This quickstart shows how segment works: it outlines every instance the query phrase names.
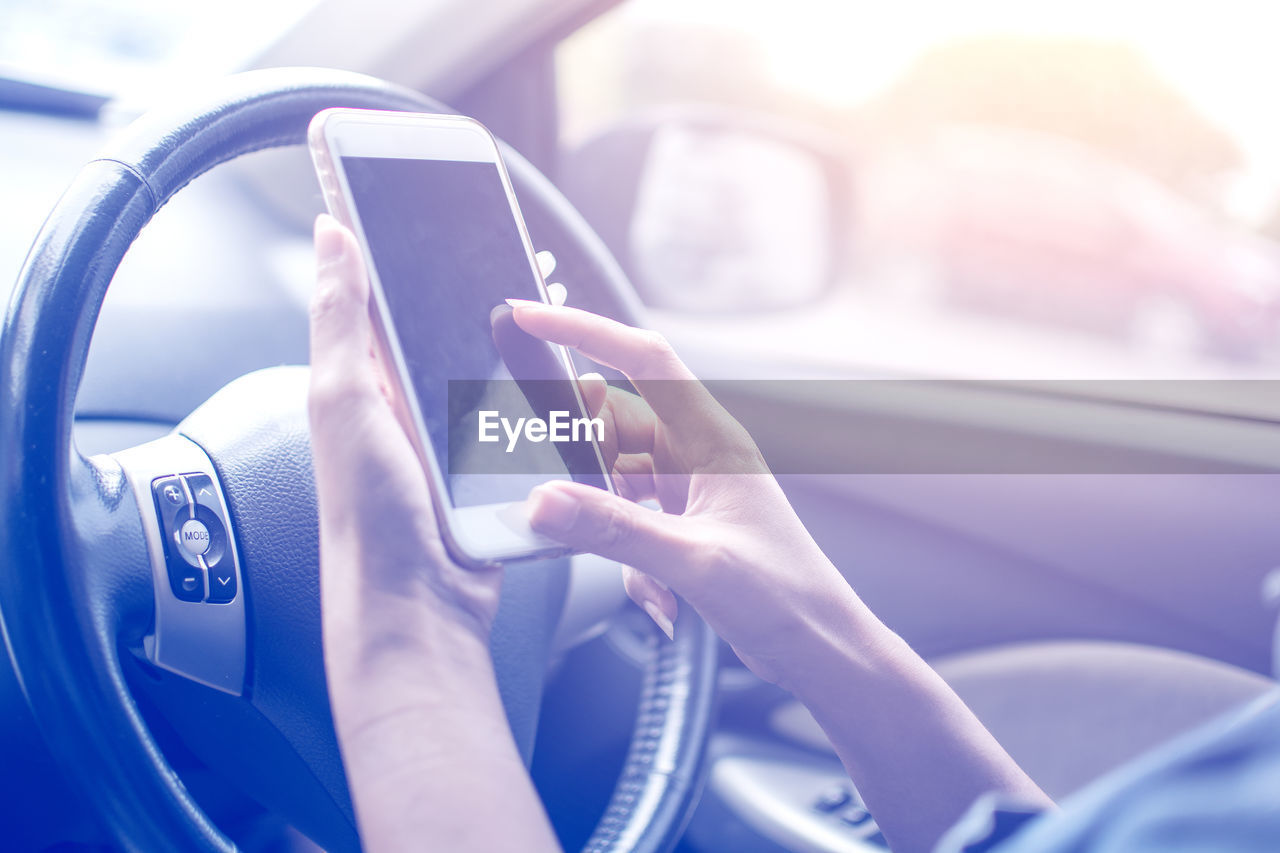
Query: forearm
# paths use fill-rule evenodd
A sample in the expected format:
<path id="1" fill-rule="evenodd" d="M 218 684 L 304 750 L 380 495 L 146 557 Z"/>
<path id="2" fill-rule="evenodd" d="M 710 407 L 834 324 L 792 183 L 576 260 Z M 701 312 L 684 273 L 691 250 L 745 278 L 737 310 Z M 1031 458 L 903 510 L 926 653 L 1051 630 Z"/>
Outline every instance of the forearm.
<path id="1" fill-rule="evenodd" d="M 804 641 L 806 664 L 796 668 L 786 685 L 810 710 L 826 734 L 895 851 L 928 851 L 979 795 L 993 790 L 1032 803 L 1052 804 L 941 678 L 900 638 L 881 623 L 850 591 L 846 600 L 829 603 L 828 616 L 812 624 Z"/>
<path id="2" fill-rule="evenodd" d="M 368 310 L 368 282 L 355 236 L 324 215 L 316 221 L 317 284 L 312 305 L 312 350 L 309 407 L 320 537 L 320 566 L 324 659 L 333 716 L 364 848 L 371 851 L 438 850 L 478 853 L 501 850 L 552 851 L 557 843 L 516 749 L 498 692 L 488 645 L 490 627 L 498 607 L 501 573 L 496 569 L 467 570 L 452 564 L 440 539 L 426 475 L 382 385 L 381 369 L 371 357 L 374 338 Z"/>
<path id="3" fill-rule="evenodd" d="M 483 636 L 447 611 L 383 601 L 368 610 L 377 613 L 378 625 L 343 624 L 362 619 L 359 603 L 326 620 L 331 696 L 337 730 L 365 850 L 373 851 L 424 849 L 468 851 L 515 850 L 551 851 L 560 849 L 513 741 L 498 692 L 490 654 Z M 498 791 L 501 795 L 502 820 L 493 820 Z"/>

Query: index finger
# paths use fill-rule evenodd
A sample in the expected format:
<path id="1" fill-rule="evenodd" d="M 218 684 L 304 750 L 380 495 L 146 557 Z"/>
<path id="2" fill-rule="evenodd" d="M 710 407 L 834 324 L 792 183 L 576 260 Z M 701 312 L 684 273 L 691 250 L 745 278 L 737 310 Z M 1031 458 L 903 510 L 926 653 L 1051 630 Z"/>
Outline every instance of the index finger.
<path id="1" fill-rule="evenodd" d="M 688 440 L 707 432 L 708 426 L 719 426 L 727 414 L 678 357 L 664 338 L 658 333 L 629 326 L 608 318 L 579 309 L 515 299 L 507 301 L 512 305 L 515 322 L 530 335 L 569 347 L 594 361 L 620 371 L 630 380 L 660 420 L 683 433 Z"/>
<path id="2" fill-rule="evenodd" d="M 656 380 L 693 380 L 693 375 L 658 333 L 629 326 L 606 317 L 579 309 L 526 300 L 509 299 L 516 323 L 526 332 L 541 339 L 566 346 L 599 363 L 620 371 L 633 381 Z"/>

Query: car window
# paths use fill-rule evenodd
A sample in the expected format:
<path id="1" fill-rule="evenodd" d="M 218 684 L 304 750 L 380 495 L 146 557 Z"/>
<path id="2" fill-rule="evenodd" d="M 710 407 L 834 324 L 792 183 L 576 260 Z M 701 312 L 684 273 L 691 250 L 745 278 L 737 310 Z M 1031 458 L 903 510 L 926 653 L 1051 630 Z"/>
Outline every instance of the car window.
<path id="1" fill-rule="evenodd" d="M 659 324 L 674 338 L 839 373 L 1022 379 L 1152 379 L 1276 378 L 1280 370 L 1280 127 L 1265 116 L 1263 83 L 1280 73 L 1268 6 L 1255 3 L 1078 2 L 1073 4 L 967 3 L 742 3 L 735 0 L 628 0 L 562 41 L 556 55 L 566 191 L 597 226 L 631 273 Z M 813 194 L 744 168 L 749 159 L 704 154 L 674 164 L 669 123 L 688 128 L 725 111 L 748 116 L 770 134 L 794 127 L 822 140 L 846 164 L 851 214 L 832 238 L 848 257 L 829 288 L 812 288 L 812 270 L 797 262 L 790 277 L 772 263 L 773 299 L 753 299 L 760 283 L 748 274 L 737 289 L 720 272 L 760 267 L 753 253 L 742 263 L 698 263 L 695 250 L 729 252 L 723 231 L 754 203 L 814 211 Z M 768 216 L 741 246 L 776 238 L 772 258 L 814 251 L 813 240 L 770 229 Z M 1237 385 L 1247 398 L 1231 408 L 1279 413 L 1256 389 Z M 692 206 L 687 196 L 701 186 L 720 187 L 720 201 L 708 196 Z M 656 206 L 655 182 L 685 189 L 667 193 L 669 213 Z M 663 217 L 680 242 L 654 242 Z M 639 239 L 625 213 L 642 200 Z"/>
<path id="2" fill-rule="evenodd" d="M 0 39 L 0 73 L 19 73 L 25 77 L 107 95 L 130 94 L 140 90 L 152 91 L 161 79 L 168 85 L 196 77 L 211 77 L 241 69 L 247 60 L 316 4 L 317 0 L 273 0 L 267 4 L 250 0 L 221 0 L 217 3 L 186 3 L 169 0 L 5 0 Z"/>

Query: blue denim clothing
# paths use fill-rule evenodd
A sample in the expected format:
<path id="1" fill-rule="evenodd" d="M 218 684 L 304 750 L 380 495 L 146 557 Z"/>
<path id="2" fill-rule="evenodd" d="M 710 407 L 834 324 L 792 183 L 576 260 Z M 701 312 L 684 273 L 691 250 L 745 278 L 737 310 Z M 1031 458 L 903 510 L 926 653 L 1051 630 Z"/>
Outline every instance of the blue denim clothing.
<path id="1" fill-rule="evenodd" d="M 1023 808 L 991 795 L 979 799 L 957 825 L 941 839 L 935 853 L 1180 853 L 1199 850 L 1208 853 L 1275 853 L 1280 850 L 1280 691 L 1274 691 L 1189 733 L 1098 780 L 1062 803 L 1060 811 L 1044 812 Z"/>

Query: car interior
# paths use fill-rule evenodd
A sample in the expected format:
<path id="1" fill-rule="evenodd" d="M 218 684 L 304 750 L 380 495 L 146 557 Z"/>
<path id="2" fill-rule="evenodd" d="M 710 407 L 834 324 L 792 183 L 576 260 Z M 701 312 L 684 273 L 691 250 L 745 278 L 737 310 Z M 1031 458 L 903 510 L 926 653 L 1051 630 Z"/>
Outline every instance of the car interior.
<path id="1" fill-rule="evenodd" d="M 874 612 L 928 660 L 1050 797 L 1062 799 L 1136 757 L 1270 690 L 1280 562 L 1280 345 L 1280 251 L 1248 171 L 1266 133 L 1222 143 L 1244 126 L 1172 93 L 1195 69 L 1158 62 L 1195 42 L 1188 19 L 1147 44 L 1138 11 L 1109 24 L 1101 3 L 1032 23 L 994 3 L 925 23 L 863 3 L 736 4 L 719 0 L 306 0 L 187 9 L 144 0 L 51 3 L 21 0 L 0 11 L 0 281 L 13 282 L 0 347 L 0 604 L 8 656 L 0 666 L 0 848 L 39 851 L 142 849 L 357 850 L 360 844 L 327 704 L 320 647 L 315 503 L 305 422 L 313 220 L 325 207 L 303 140 L 309 117 L 330 105 L 464 113 L 498 136 L 535 247 L 553 252 L 569 303 L 659 331 L 752 434 L 808 530 Z M 509 567 L 493 648 L 511 728 L 564 849 L 869 853 L 886 845 L 817 723 L 793 697 L 755 677 L 686 607 L 670 644 L 626 597 L 616 563 L 581 555 Z M 163 504 L 156 483 L 184 490 L 225 534 L 232 605 L 161 606 Z M 939 81 L 1026 61 L 1025 92 L 969 110 Z M 1126 98 L 1139 99 L 1170 132 L 1107 136 Z M 1236 72 L 1268 51 L 1242 12 L 1213 49 L 1241 51 Z M 1054 76 L 1056 51 L 1094 51 L 1081 79 Z M 1055 111 L 1029 107 L 1035 87 L 1065 86 Z M 1071 84 L 1105 101 L 1080 107 Z M 1069 140 L 1075 107 L 1090 120 Z"/>

